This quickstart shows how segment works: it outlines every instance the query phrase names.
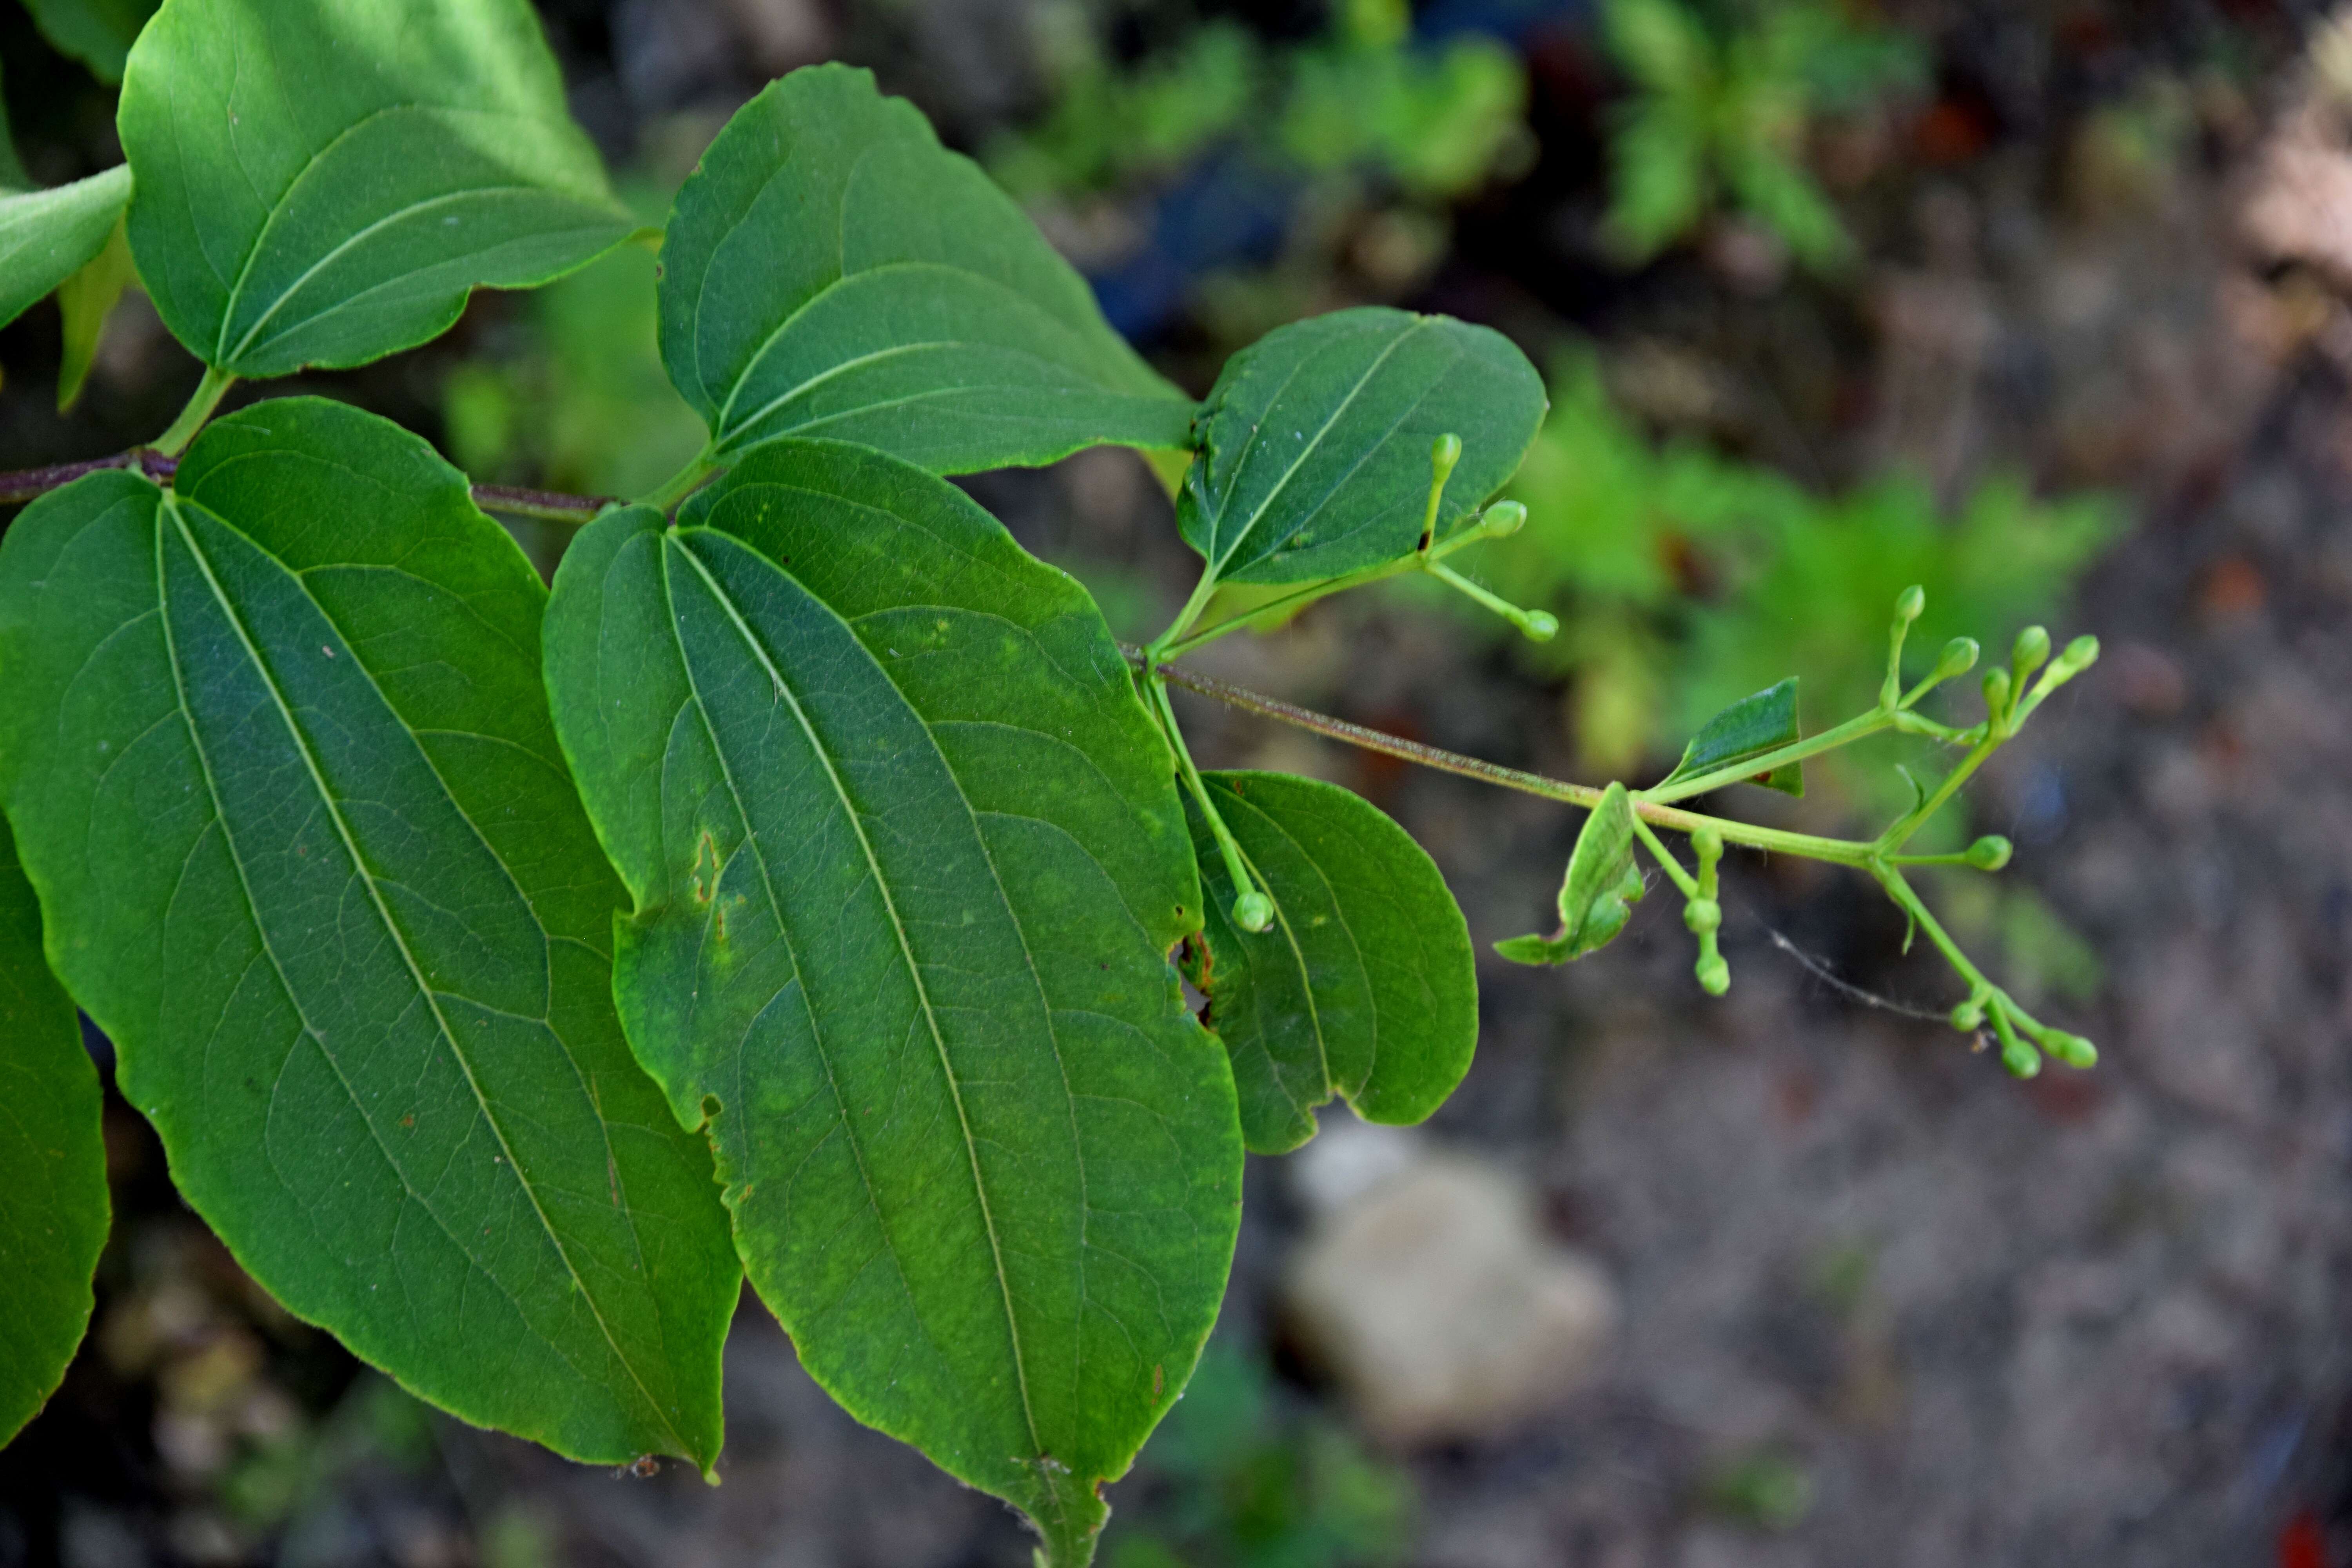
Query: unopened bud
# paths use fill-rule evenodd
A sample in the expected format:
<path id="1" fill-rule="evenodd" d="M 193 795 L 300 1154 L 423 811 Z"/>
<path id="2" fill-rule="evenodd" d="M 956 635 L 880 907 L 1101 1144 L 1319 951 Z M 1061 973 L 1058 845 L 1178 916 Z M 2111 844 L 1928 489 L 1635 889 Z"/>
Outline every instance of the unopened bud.
<path id="1" fill-rule="evenodd" d="M 1940 654 L 1935 673 L 1935 679 L 1940 681 L 1953 678 L 1972 668 L 1979 656 L 1979 646 L 1974 638 L 1958 636 L 1948 642 Z"/>
<path id="2" fill-rule="evenodd" d="M 1905 623 L 1915 622 L 1924 611 L 1925 599 L 1924 587 L 1915 584 L 1906 588 L 1898 597 L 1895 611 L 1896 619 Z"/>
<path id="3" fill-rule="evenodd" d="M 2015 684 L 2021 689 L 2025 681 L 2049 657 L 2052 643 L 2047 629 L 2039 626 L 2031 626 L 2020 632 L 2013 645 L 2011 659 L 2012 677 Z"/>
<path id="4" fill-rule="evenodd" d="M 2021 1079 L 2032 1079 L 2039 1074 L 2042 1065 L 2041 1054 L 2030 1044 L 2011 1035 L 2002 1041 L 2001 1057 L 2004 1067 L 2014 1076 Z"/>
<path id="5" fill-rule="evenodd" d="M 1727 963 L 1719 953 L 1707 953 L 1699 959 L 1695 967 L 1695 974 L 1701 986 L 1711 995 L 1721 996 L 1727 991 L 1729 981 Z"/>
<path id="6" fill-rule="evenodd" d="M 2045 1049 L 2063 1064 L 2078 1069 L 2087 1069 L 2095 1066 L 2098 1057 L 2095 1046 L 2088 1038 L 2054 1029 L 2044 1032 L 2041 1042 Z"/>
<path id="7" fill-rule="evenodd" d="M 1951 1010 L 1949 1020 L 1955 1029 L 1964 1032 L 1975 1031 L 1983 1025 L 1985 1015 L 1983 1007 L 1972 999 L 1957 1005 Z"/>
<path id="8" fill-rule="evenodd" d="M 2002 869 L 2010 861 L 2012 852 L 2011 840 L 1997 835 L 1990 835 L 1979 838 L 1968 847 L 1964 857 L 1967 865 L 1981 871 L 1993 872 Z"/>
<path id="9" fill-rule="evenodd" d="M 1989 714 L 1997 718 L 2006 709 L 2011 686 L 2009 671 L 1995 668 L 1983 676 L 1982 688 Z"/>
<path id="10" fill-rule="evenodd" d="M 1529 639 L 1539 643 L 1551 641 L 1559 633 L 1559 624 L 1556 616 L 1546 611 L 1535 610 L 1522 613 L 1519 627 Z"/>
<path id="11" fill-rule="evenodd" d="M 1432 446 L 1432 466 L 1441 477 L 1449 475 L 1460 459 L 1464 447 L 1457 435 L 1449 433 L 1439 436 Z"/>
<path id="12" fill-rule="evenodd" d="M 1522 527 L 1527 518 L 1527 508 L 1520 502 L 1507 500 L 1496 503 L 1486 510 L 1480 522 L 1480 531 L 1489 538 L 1508 538 Z"/>
<path id="13" fill-rule="evenodd" d="M 2087 668 L 2097 659 L 2100 650 L 2098 637 L 2088 634 L 2072 639 L 2060 656 L 2058 662 L 2062 679 L 2069 678 Z"/>
<path id="14" fill-rule="evenodd" d="M 1720 928 L 1722 916 L 1719 903 L 1716 900 L 1701 898 L 1689 900 L 1685 907 L 1684 917 L 1687 929 L 1695 933 L 1703 935 L 1716 931 Z"/>
<path id="15" fill-rule="evenodd" d="M 1261 890 L 1252 889 L 1239 895 L 1233 905 L 1232 915 L 1234 924 L 1245 931 L 1263 932 L 1272 925 L 1274 910 L 1270 899 Z"/>

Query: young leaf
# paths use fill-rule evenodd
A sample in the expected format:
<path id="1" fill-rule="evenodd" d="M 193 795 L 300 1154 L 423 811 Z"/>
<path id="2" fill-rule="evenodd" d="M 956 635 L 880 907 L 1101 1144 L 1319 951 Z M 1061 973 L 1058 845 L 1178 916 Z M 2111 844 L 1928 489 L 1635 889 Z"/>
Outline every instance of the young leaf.
<path id="1" fill-rule="evenodd" d="M 1402 557 L 1420 543 L 1430 485 L 1432 444 L 1442 434 L 1458 435 L 1463 453 L 1445 489 L 1435 524 L 1440 534 L 1507 481 L 1531 443 L 1547 406 L 1541 379 L 1514 344 L 1487 328 L 1379 307 L 1335 311 L 1278 329 L 1229 361 L 1194 425 L 1203 453 L 1189 472 L 1178 506 L 1181 534 L 1223 582 L 1293 583 L 1341 574 Z"/>
<path id="2" fill-rule="evenodd" d="M 1577 959 L 1613 940 L 1630 918 L 1630 905 L 1643 897 L 1643 882 L 1633 854 L 1635 841 L 1631 797 L 1621 784 L 1612 783 L 1587 819 L 1572 852 L 1559 897 L 1561 927 L 1549 937 L 1530 934 L 1496 943 L 1496 952 L 1512 962 L 1531 964 L 1559 964 Z"/>
<path id="3" fill-rule="evenodd" d="M 1668 784 L 1717 771 L 1794 742 L 1801 738 L 1797 706 L 1798 679 L 1791 677 L 1728 706 L 1712 718 L 1686 745 L 1685 754 L 1664 784 Z M 1795 796 L 1803 795 L 1802 763 L 1790 763 L 1746 781 Z"/>
<path id="4" fill-rule="evenodd" d="M 131 50 L 117 115 L 121 142 L 138 183 L 128 227 L 142 278 L 166 325 L 207 365 L 249 378 L 362 363 L 431 339 L 455 322 L 473 287 L 534 287 L 576 268 L 627 236 L 632 220 L 612 196 L 595 151 L 566 110 L 560 75 L 525 0 L 169 0 Z"/>
<path id="5" fill-rule="evenodd" d="M 61 53 L 81 60 L 99 79 L 110 85 L 121 81 L 128 50 L 157 6 L 157 0 L 25 0 L 42 36 Z"/>
<path id="6" fill-rule="evenodd" d="M 612 1004 L 608 945 L 619 897 L 556 746 L 538 672 L 541 585 L 519 549 L 470 503 L 466 479 L 410 433 L 341 405 L 302 398 L 258 405 L 212 425 L 186 453 L 171 493 L 121 469 L 89 476 L 34 503 L 0 541 L 0 786 L 63 980 L 117 1044 L 121 1092 L 158 1127 L 180 1189 L 266 1289 L 415 1392 L 460 1415 L 601 1464 L 671 1452 L 709 1468 L 720 1440 L 719 1352 L 740 1284 L 705 1149 L 679 1130 L 630 1055 Z"/>
<path id="7" fill-rule="evenodd" d="M 131 193 L 131 177 L 127 166 L 117 167 L 53 189 L 0 193 L 0 325 L 6 324 L 73 275 L 103 248 Z"/>
<path id="8" fill-rule="evenodd" d="M 1336 785 L 1278 773 L 1213 772 L 1204 775 L 1222 816 L 1276 905 L 1276 921 L 1265 933 L 1242 933 L 1227 918 L 1235 893 L 1204 820 L 1189 811 L 1205 898 L 1207 956 L 1193 964 L 1193 980 L 1211 998 L 1207 1021 L 1232 1058 L 1244 1137 L 1255 1152 L 1281 1153 L 1305 1143 L 1318 1130 L 1313 1110 L 1338 1093 L 1370 1121 L 1407 1124 L 1423 1120 L 1446 1100 L 1469 1067 L 1478 1029 L 1475 960 L 1466 925 L 1436 866 L 1402 827 L 1361 798 Z"/>
<path id="9" fill-rule="evenodd" d="M 1106 324 L 1086 283 L 1048 246 L 1019 207 L 967 159 L 942 149 L 919 110 L 877 93 L 869 72 L 831 64 L 800 70 L 771 85 L 733 117 L 679 193 L 663 247 L 661 350 L 674 384 L 709 422 L 715 456 L 730 457 L 765 438 L 789 433 L 862 442 L 943 474 L 1048 462 L 1091 444 L 1183 447 L 1193 405 L 1145 364 Z"/>
<path id="10" fill-rule="evenodd" d="M 110 1215 L 97 1074 L 83 1047 L 74 1008 L 47 967 L 42 950 L 40 914 L 4 823 L 0 825 L 0 1323 L 6 1324 L 6 1352 L 0 1355 L 0 1446 L 38 1411 L 65 1374 L 93 1310 L 92 1274 L 107 1237 Z"/>
<path id="11" fill-rule="evenodd" d="M 59 413 L 68 412 L 80 395 L 109 318 L 135 273 L 122 222 L 119 219 L 98 254 L 60 285 L 58 291 L 63 331 L 57 404 Z"/>
<path id="12" fill-rule="evenodd" d="M 1220 1303 L 1237 1223 L 1242 1149 L 1225 1053 L 1186 1016 L 1167 952 L 1199 921 L 1200 895 L 1168 755 L 1090 599 L 951 486 L 895 458 L 842 443 L 773 442 L 688 502 L 674 531 L 649 507 L 613 512 L 584 531 L 562 561 L 549 619 L 547 669 L 559 727 L 593 816 L 638 907 L 619 934 L 618 994 L 631 1040 L 685 1123 L 709 1130 L 751 1279 L 793 1336 L 803 1364 L 850 1412 L 1033 1516 L 1057 1567 L 1085 1563 L 1106 1512 L 1096 1487 L 1118 1476 L 1183 1385 Z"/>

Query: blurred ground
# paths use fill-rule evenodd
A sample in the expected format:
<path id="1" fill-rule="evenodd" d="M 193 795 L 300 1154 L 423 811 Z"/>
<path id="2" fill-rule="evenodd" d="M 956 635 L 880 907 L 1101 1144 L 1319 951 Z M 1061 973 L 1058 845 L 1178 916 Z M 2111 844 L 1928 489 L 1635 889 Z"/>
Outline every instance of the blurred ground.
<path id="1" fill-rule="evenodd" d="M 1217 1361 L 1113 1503 L 1116 1566 L 1409 1563 L 1433 1568 L 1841 1563 L 2352 1564 L 2352 538 L 2351 170 L 2304 53 L 2316 16 L 2291 5 L 1925 1 L 1884 8 L 1928 50 L 1929 79 L 1901 111 L 1816 149 L 1864 258 L 1833 281 L 1792 273 L 1735 223 L 1637 270 L 1601 255 L 1596 141 L 1610 77 L 1580 7 L 1430 5 L 1422 29 L 1491 26 L 1527 59 L 1537 158 L 1449 206 L 1447 247 L 1399 271 L 1347 261 L 1324 286 L 1489 321 L 1538 357 L 1590 333 L 1617 396 L 1643 418 L 1830 486 L 1904 463 L 1951 493 L 1993 468 L 2122 495 L 2133 523 L 2052 627 L 2097 632 L 2107 654 L 1972 790 L 1974 820 L 2018 841 L 2013 869 L 2098 956 L 2104 982 L 2043 1009 L 2101 1043 L 2100 1068 L 2017 1084 L 1947 1028 L 1856 1004 L 1775 946 L 1774 932 L 1853 985 L 1935 1011 L 1957 997 L 1872 889 L 1818 868 L 1738 858 L 1727 865 L 1727 1000 L 1700 994 L 1673 909 L 1644 906 L 1620 943 L 1563 972 L 1484 966 L 1485 1027 L 1472 1075 L 1415 1147 L 1465 1154 L 1526 1184 L 1546 1237 L 1600 1265 L 1617 1327 L 1562 1399 L 1477 1436 L 1398 1448 L 1370 1442 L 1280 1309 L 1281 1283 L 1318 1210 L 1294 1162 L 1257 1162 Z M 730 1352 L 727 1484 L 593 1471 L 426 1415 L 263 1300 L 173 1199 L 152 1136 L 118 1103 L 108 1124 L 119 1217 L 92 1339 L 50 1410 L 0 1458 L 0 1563 L 553 1563 L 1009 1568 L 1027 1558 L 1011 1517 L 835 1411 L 748 1299 Z M 968 146 L 1040 111 L 1025 12 L 997 1 L 564 0 L 544 5 L 584 119 L 619 167 L 668 167 L 767 73 L 825 55 L 870 62 Z M 1583 777 L 1559 689 L 1453 616 L 1395 599 L 1324 606 L 1276 637 L 1221 643 L 1195 662 L 1259 689 L 1499 762 Z M 1281 765 L 1347 782 L 1397 816 L 1439 859 L 1483 948 L 1545 910 L 1576 826 L 1570 813 L 1377 763 L 1198 703 L 1184 709 L 1204 763 Z M 1165 617 L 1188 581 L 1164 500 L 1137 460 L 1105 453 L 971 484 L 1034 550 L 1088 572 L 1115 616 Z M 0 334 L 0 467 L 113 451 L 162 427 L 194 372 L 133 301 L 72 420 L 48 411 L 57 321 L 45 308 Z M 104 109 L 8 10 L 0 35 L 19 145 L 49 181 L 110 162 Z M 451 376 L 499 355 L 528 307 L 487 298 L 443 344 L 317 385 L 446 437 Z M 1199 392 L 1221 341 L 1213 310 L 1150 323 L 1152 350 Z M 1305 5 L 1250 18 L 1276 37 L 1319 25 Z M 1790 818 L 1836 829 L 1833 795 Z M 1117 26 L 1162 26 L 1170 10 L 1133 5 Z"/>

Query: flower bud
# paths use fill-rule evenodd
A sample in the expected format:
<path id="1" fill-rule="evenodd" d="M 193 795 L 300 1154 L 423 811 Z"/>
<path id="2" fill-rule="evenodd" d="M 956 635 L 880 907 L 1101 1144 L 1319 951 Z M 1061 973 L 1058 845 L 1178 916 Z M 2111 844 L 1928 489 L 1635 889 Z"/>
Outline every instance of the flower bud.
<path id="1" fill-rule="evenodd" d="M 2087 1069 L 2095 1066 L 2098 1055 L 2095 1046 L 2085 1037 L 2053 1029 L 2043 1032 L 2041 1043 L 2049 1053 L 2065 1065 L 2079 1069 Z"/>
<path id="2" fill-rule="evenodd" d="M 1245 931 L 1263 932 L 1272 925 L 1274 910 L 1270 899 L 1261 890 L 1252 889 L 1244 892 L 1234 902 L 1232 914 L 1234 924 Z"/>
<path id="3" fill-rule="evenodd" d="M 1441 479 L 1450 474 L 1461 458 L 1463 446 L 1458 435 L 1448 433 L 1437 437 L 1432 447 L 1432 466 Z"/>
<path id="4" fill-rule="evenodd" d="M 1985 1017 L 1984 1009 L 1979 1003 L 1969 1000 L 1957 1005 L 1950 1011 L 1949 1019 L 1954 1029 L 1969 1033 L 1982 1026 Z"/>
<path id="5" fill-rule="evenodd" d="M 1727 991 L 1729 981 L 1727 963 L 1719 953 L 1707 953 L 1700 957 L 1695 967 L 1696 976 L 1703 989 L 1712 995 L 1720 996 Z"/>
<path id="6" fill-rule="evenodd" d="M 1520 502 L 1507 500 L 1496 503 L 1486 510 L 1480 521 L 1480 530 L 1486 537 L 1498 539 L 1511 536 L 1522 527 L 1528 515 L 1526 507 Z"/>
<path id="7" fill-rule="evenodd" d="M 2039 1074 L 2042 1065 L 2041 1054 L 2032 1045 L 2011 1034 L 2002 1041 L 2001 1057 L 2004 1067 L 2014 1076 L 2021 1079 L 2032 1079 Z"/>
<path id="8" fill-rule="evenodd" d="M 2066 646 L 2058 661 L 2063 679 L 2070 678 L 2094 663 L 2099 656 L 2100 647 L 2097 637 L 2086 634 L 2074 638 Z"/>
<path id="9" fill-rule="evenodd" d="M 2007 838 L 1997 835 L 1990 835 L 1979 838 L 1968 847 L 1964 857 L 1967 865 L 1981 871 L 1991 872 L 2001 870 L 2009 862 L 2012 853 L 2012 845 Z"/>
<path id="10" fill-rule="evenodd" d="M 1906 624 L 1916 620 L 1923 612 L 1925 601 L 1924 587 L 1915 584 L 1906 588 L 1898 597 L 1895 611 L 1897 620 Z"/>
<path id="11" fill-rule="evenodd" d="M 1941 681 L 1964 673 L 1974 666 L 1979 655 L 1979 646 L 1974 638 L 1958 636 L 1947 643 L 1940 655 L 1935 672 L 1935 679 Z"/>
<path id="12" fill-rule="evenodd" d="M 1998 718 L 2006 709 L 2011 687 L 2010 676 L 2007 670 L 1997 668 L 1987 672 L 1982 680 L 1982 689 L 1989 715 Z"/>
<path id="13" fill-rule="evenodd" d="M 1560 626 L 1557 617 L 1545 610 L 1524 611 L 1519 627 L 1529 639 L 1539 643 L 1551 641 L 1557 635 Z"/>
<path id="14" fill-rule="evenodd" d="M 2020 632 L 2013 646 L 2011 659 L 2013 683 L 2021 689 L 2028 678 L 2050 657 L 2051 640 L 2046 628 L 2032 625 Z"/>
<path id="15" fill-rule="evenodd" d="M 1686 928 L 1694 933 L 1705 935 L 1719 930 L 1722 918 L 1719 903 L 1716 900 L 1700 898 L 1688 901 L 1685 907 L 1684 917 Z"/>

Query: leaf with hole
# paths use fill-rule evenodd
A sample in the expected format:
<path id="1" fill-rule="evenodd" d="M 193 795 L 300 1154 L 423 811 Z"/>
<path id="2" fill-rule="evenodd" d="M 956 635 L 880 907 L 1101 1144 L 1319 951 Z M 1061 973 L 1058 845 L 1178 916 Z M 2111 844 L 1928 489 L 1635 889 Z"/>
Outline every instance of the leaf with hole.
<path id="1" fill-rule="evenodd" d="M 674 384 L 709 423 L 714 456 L 729 459 L 762 439 L 787 434 L 858 441 L 944 474 L 1045 463 L 1097 443 L 1171 448 L 1184 446 L 1193 405 L 1148 367 L 1105 322 L 1086 283 L 1051 248 L 1018 206 L 967 159 L 942 149 L 919 110 L 880 94 L 866 71 L 825 65 L 800 70 L 765 89 L 730 121 L 679 193 L 665 241 L 661 289 L 661 350 Z"/>
<path id="2" fill-rule="evenodd" d="M 157 7 L 157 0 L 25 0 L 43 37 L 61 53 L 81 60 L 99 79 L 110 85 L 121 81 L 128 51 Z"/>
<path id="3" fill-rule="evenodd" d="M 1013 1502 L 1037 1521 L 1056 1565 L 1083 1563 L 1106 1512 L 1096 1488 L 1120 1475 L 1187 1378 L 1221 1300 L 1238 1218 L 1242 1148 L 1225 1052 L 1186 1014 L 1168 952 L 1199 922 L 1200 894 L 1168 752 L 1133 691 L 1123 658 L 1083 588 L 1030 556 L 959 489 L 904 462 L 847 444 L 785 440 L 767 445 L 685 505 L 674 530 L 650 507 L 612 512 L 583 531 L 561 564 L 549 620 L 547 670 L 559 727 L 597 827 L 637 903 L 619 939 L 618 989 L 629 1037 L 684 1123 L 709 1130 L 751 1279 L 790 1331 L 804 1366 L 856 1417 L 914 1444 L 956 1477 Z"/>
<path id="4" fill-rule="evenodd" d="M 131 176 L 127 167 L 119 167 L 52 189 L 0 193 L 0 325 L 5 325 L 68 279 L 103 249 L 131 194 Z"/>
<path id="5" fill-rule="evenodd" d="M 1529 934 L 1496 943 L 1496 953 L 1513 962 L 1528 964 L 1559 964 L 1580 958 L 1615 939 L 1630 918 L 1631 905 L 1643 896 L 1644 883 L 1634 859 L 1634 819 L 1631 798 L 1622 784 L 1612 783 L 1586 820 L 1572 852 L 1558 900 L 1561 926 L 1549 936 Z"/>
<path id="6" fill-rule="evenodd" d="M 90 475 L 27 508 L 0 546 L 0 784 L 63 981 L 117 1045 L 121 1090 L 159 1130 L 180 1190 L 272 1296 L 450 1412 L 598 1463 L 668 1452 L 709 1468 L 720 1440 L 719 1352 L 740 1285 L 705 1148 L 677 1127 L 627 1049 L 610 995 L 611 920 L 622 896 L 580 807 L 550 722 L 540 676 L 541 583 L 517 547 L 469 501 L 467 481 L 413 434 L 339 404 L 303 398 L 260 404 L 212 425 L 185 454 L 170 493 L 126 470 Z"/>
<path id="7" fill-rule="evenodd" d="M 1440 435 L 1455 434 L 1464 445 L 1435 520 L 1439 535 L 1494 493 L 1511 476 L 1534 438 L 1547 405 L 1540 378 L 1520 352 L 1497 332 L 1444 317 L 1420 316 L 1383 307 L 1335 311 L 1278 329 L 1229 360 L 1195 424 L 1202 454 L 1188 473 L 1179 500 L 1179 529 L 1220 582 L 1296 583 L 1339 575 L 1402 558 L 1421 543 L 1430 485 L 1432 447 Z"/>
<path id="8" fill-rule="evenodd" d="M 249 378 L 361 364 L 435 337 L 456 321 L 474 287 L 533 287 L 575 268 L 630 234 L 633 221 L 612 195 L 595 150 L 567 112 L 560 74 L 526 0 L 170 0 L 130 54 L 117 121 L 136 184 L 128 232 L 142 280 L 168 328 L 207 365 Z"/>
<path id="9" fill-rule="evenodd" d="M 98 1075 L 84 1047 L 74 1007 L 46 965 L 39 910 L 19 867 L 6 826 L 0 823 L 0 1322 L 7 1325 L 7 1352 L 0 1357 L 0 1445 L 5 1445 L 42 1406 L 64 1376 L 93 1310 L 92 1275 L 107 1238 L 110 1218 Z"/>
<path id="10" fill-rule="evenodd" d="M 1280 1153 L 1304 1144 L 1318 1130 L 1314 1109 L 1340 1095 L 1366 1120 L 1394 1124 L 1422 1121 L 1449 1096 L 1470 1065 L 1478 1028 L 1475 958 L 1465 921 L 1434 863 L 1397 824 L 1361 798 L 1338 785 L 1276 772 L 1211 772 L 1203 775 L 1219 812 L 1276 909 L 1273 924 L 1261 934 L 1240 931 L 1228 917 L 1236 892 L 1204 818 L 1187 802 L 1207 915 L 1205 931 L 1189 950 L 1192 982 L 1210 998 L 1206 1020 L 1231 1055 L 1244 1137 L 1254 1152 Z"/>
<path id="11" fill-rule="evenodd" d="M 1688 743 L 1680 761 L 1660 787 L 1722 770 L 1798 742 L 1801 737 L 1798 711 L 1798 680 L 1793 676 L 1730 705 L 1710 719 Z M 1744 781 L 1801 798 L 1804 792 L 1802 763 L 1789 763 Z"/>

